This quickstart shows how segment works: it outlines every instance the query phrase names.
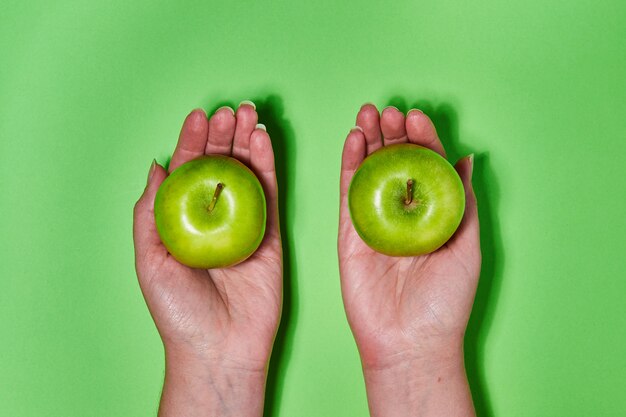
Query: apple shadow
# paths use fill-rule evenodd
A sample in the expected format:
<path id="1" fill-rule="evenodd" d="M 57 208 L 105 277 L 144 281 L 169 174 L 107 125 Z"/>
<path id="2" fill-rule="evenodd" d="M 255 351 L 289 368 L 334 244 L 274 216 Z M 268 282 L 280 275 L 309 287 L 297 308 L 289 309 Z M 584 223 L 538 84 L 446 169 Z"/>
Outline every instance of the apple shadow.
<path id="1" fill-rule="evenodd" d="M 477 415 L 481 417 L 494 417 L 488 386 L 485 376 L 484 358 L 486 341 L 494 318 L 503 276 L 504 254 L 500 226 L 498 222 L 499 215 L 498 211 L 500 192 L 497 178 L 491 166 L 489 152 L 476 152 L 472 180 L 478 204 L 482 258 L 481 275 L 465 337 L 465 365 Z M 460 141 L 458 115 L 453 106 L 445 102 L 436 104 L 425 100 L 418 101 L 409 106 L 401 96 L 394 96 L 387 102 L 404 112 L 412 108 L 419 108 L 430 117 L 437 129 L 440 138 L 446 150 L 448 158 L 452 163 L 473 152 L 470 146 Z"/>

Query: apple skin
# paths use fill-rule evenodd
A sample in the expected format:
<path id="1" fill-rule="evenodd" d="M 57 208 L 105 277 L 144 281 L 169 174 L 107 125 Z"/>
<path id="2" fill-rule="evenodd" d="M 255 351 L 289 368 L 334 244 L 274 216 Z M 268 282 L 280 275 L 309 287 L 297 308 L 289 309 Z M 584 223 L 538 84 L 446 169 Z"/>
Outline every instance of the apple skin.
<path id="1" fill-rule="evenodd" d="M 163 243 L 169 252 L 177 261 L 190 267 L 207 269 L 227 267 L 242 262 L 256 251 L 264 237 L 266 222 L 266 201 L 262 186 L 253 172 L 237 159 L 221 155 L 207 155 L 185 163 L 172 172 L 160 186 L 155 199 L 154 211 L 157 231 Z M 218 182 L 224 185 L 213 207 L 209 212 L 209 206 L 214 197 Z"/>
<path id="2" fill-rule="evenodd" d="M 433 252 L 443 245 L 454 234 L 462 219 L 465 207 L 465 194 L 462 182 L 456 171 L 445 158 L 430 149 L 417 145 L 408 143 L 385 146 L 368 156 L 357 170 L 350 184 L 348 199 L 350 215 L 354 226 L 361 239 L 370 247 L 376 251 L 390 256 L 417 256 Z M 412 201 L 407 205 L 405 201 L 407 197 L 407 182 L 410 178 L 413 182 L 411 195 Z"/>

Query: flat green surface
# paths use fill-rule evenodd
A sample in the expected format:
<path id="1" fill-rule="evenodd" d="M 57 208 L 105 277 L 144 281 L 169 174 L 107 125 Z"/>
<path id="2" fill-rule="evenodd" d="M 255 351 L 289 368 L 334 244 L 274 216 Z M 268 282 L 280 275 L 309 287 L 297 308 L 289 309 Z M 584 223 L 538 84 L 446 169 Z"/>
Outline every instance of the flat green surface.
<path id="1" fill-rule="evenodd" d="M 467 361 L 478 410 L 484 416 L 626 416 L 626 257 L 626 163 L 626 3 L 622 1 L 393 1 L 238 2 L 180 1 L 157 7 L 151 1 L 7 1 L 0 3 L 0 309 L 0 416 L 154 416 L 163 372 L 162 347 L 135 280 L 131 235 L 132 207 L 142 189 L 152 157 L 164 163 L 172 151 L 184 116 L 194 107 L 210 108 L 247 99 L 257 100 L 278 154 L 287 252 L 286 312 L 269 378 L 267 416 L 365 416 L 367 408 L 357 353 L 343 313 L 339 287 L 336 248 L 339 162 L 343 139 L 363 101 L 406 109 L 417 104 L 433 117 L 453 160 L 476 151 L 475 181 L 481 214 L 484 261 L 483 274 L 467 339 Z"/>

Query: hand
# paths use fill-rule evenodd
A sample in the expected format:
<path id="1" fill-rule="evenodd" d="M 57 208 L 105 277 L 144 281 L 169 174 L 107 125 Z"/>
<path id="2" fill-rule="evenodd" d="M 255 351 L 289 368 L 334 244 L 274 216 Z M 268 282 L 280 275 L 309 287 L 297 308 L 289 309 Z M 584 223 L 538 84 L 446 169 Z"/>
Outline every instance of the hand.
<path id="1" fill-rule="evenodd" d="M 169 415 L 167 403 L 180 401 L 175 413 L 181 413 L 183 400 L 176 394 L 169 395 L 167 380 L 178 381 L 171 391 L 179 393 L 181 385 L 191 385 L 190 378 L 199 380 L 195 387 L 186 387 L 187 394 L 194 389 L 219 389 L 222 385 L 231 391 L 216 393 L 217 400 L 210 406 L 223 406 L 238 415 L 261 415 L 264 385 L 267 366 L 280 317 L 282 298 L 282 254 L 277 205 L 277 190 L 273 152 L 269 136 L 261 125 L 257 125 L 257 112 L 252 104 L 242 102 L 235 115 L 231 108 L 221 108 L 208 120 L 203 110 L 195 110 L 186 118 L 169 167 L 169 173 L 185 162 L 206 154 L 220 154 L 231 155 L 246 164 L 256 173 L 264 188 L 267 202 L 267 225 L 264 240 L 256 252 L 244 262 L 229 268 L 208 270 L 192 269 L 177 262 L 162 244 L 156 230 L 153 211 L 155 194 L 168 173 L 156 163 L 151 167 L 147 187 L 134 208 L 134 232 L 136 268 L 140 285 L 150 311 L 164 343 L 166 355 L 166 380 L 161 407 L 161 415 Z M 256 397 L 261 394 L 259 410 L 258 398 L 251 400 L 254 411 L 247 413 L 228 402 L 228 395 L 240 395 L 235 400 L 240 405 L 255 391 Z M 238 394 L 233 388 L 232 384 L 239 385 L 243 392 Z M 201 393 L 205 401 L 211 399 L 210 395 Z M 184 415 L 194 415 L 191 409 Z"/>
<path id="2" fill-rule="evenodd" d="M 342 292 L 347 316 L 361 356 L 372 414 L 395 415 L 388 407 L 394 396 L 392 392 L 381 393 L 381 385 L 389 384 L 388 390 L 402 391 L 403 379 L 409 379 L 412 386 L 406 394 L 404 401 L 437 378 L 459 379 L 459 373 L 463 371 L 463 339 L 479 276 L 481 259 L 476 202 L 471 183 L 472 159 L 465 157 L 455 165 L 466 189 L 466 209 L 461 225 L 451 240 L 434 253 L 416 257 L 390 257 L 373 251 L 360 239 L 351 222 L 347 200 L 348 188 L 354 173 L 366 156 L 382 146 L 396 143 L 409 142 L 428 147 L 445 157 L 445 153 L 431 120 L 420 111 L 410 111 L 406 118 L 396 108 L 384 109 L 379 121 L 379 111 L 372 105 L 363 105 L 357 117 L 357 127 L 348 136 L 344 146 L 341 177 L 341 204 L 338 246 Z M 465 415 L 454 408 L 448 415 Z M 424 404 L 422 400 L 418 406 L 424 413 Z M 397 414 L 407 413 L 409 408 Z"/>

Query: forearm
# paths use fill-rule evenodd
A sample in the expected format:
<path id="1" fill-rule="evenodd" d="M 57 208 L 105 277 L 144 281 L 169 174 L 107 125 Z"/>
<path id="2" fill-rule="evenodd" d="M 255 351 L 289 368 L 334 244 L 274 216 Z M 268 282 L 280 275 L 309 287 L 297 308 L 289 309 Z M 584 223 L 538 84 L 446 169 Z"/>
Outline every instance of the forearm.
<path id="1" fill-rule="evenodd" d="M 441 360 L 431 360 L 427 357 L 405 361 L 384 369 L 364 369 L 364 373 L 370 412 L 371 417 L 406 417 L 410 416 L 437 417 L 441 416 L 472 417 L 475 413 L 464 367 L 462 351 L 457 355 Z"/>
<path id="2" fill-rule="evenodd" d="M 263 413 L 264 395 L 266 375 L 265 370 L 248 370 L 226 363 L 218 363 L 206 364 L 180 357 L 174 357 L 170 355 L 166 360 L 165 380 L 159 410 L 159 417 L 193 417 L 197 416 L 208 417 L 224 417 L 228 416 L 247 417 L 260 417 Z"/>

